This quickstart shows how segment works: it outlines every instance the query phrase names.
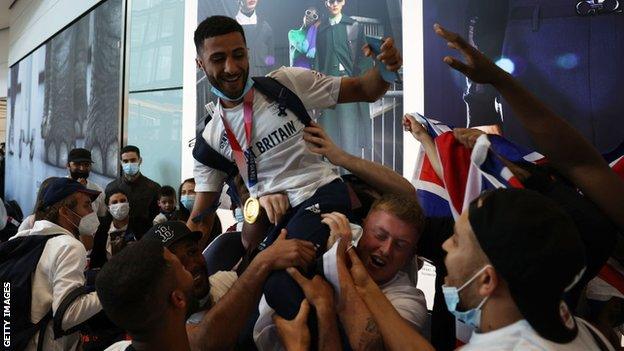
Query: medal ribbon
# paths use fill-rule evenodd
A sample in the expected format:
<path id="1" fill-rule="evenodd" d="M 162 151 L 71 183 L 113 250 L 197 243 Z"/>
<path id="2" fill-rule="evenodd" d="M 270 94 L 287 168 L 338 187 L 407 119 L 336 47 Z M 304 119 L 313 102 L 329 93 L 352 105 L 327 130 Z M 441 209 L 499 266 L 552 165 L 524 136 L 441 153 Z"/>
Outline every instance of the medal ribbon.
<path id="1" fill-rule="evenodd" d="M 253 122 L 253 109 L 254 89 L 252 89 L 244 96 L 243 107 L 245 133 L 248 149 L 247 156 L 246 158 L 242 148 L 228 124 L 225 117 L 227 113 L 222 109 L 221 116 L 228 140 L 232 149 L 235 162 L 242 176 L 247 179 L 249 189 L 251 194 L 251 190 L 257 183 L 257 169 L 254 155 L 251 151 L 252 124 Z"/>

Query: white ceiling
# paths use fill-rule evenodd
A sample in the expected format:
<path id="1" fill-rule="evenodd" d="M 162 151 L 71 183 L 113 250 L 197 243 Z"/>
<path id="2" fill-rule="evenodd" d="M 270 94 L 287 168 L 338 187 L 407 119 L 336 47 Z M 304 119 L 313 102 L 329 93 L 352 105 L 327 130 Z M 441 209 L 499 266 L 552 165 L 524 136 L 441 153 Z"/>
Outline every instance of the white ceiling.
<path id="1" fill-rule="evenodd" d="M 0 29 L 5 29 L 3 28 L 9 27 L 9 18 L 10 14 L 9 7 L 14 0 L 0 0 Z"/>

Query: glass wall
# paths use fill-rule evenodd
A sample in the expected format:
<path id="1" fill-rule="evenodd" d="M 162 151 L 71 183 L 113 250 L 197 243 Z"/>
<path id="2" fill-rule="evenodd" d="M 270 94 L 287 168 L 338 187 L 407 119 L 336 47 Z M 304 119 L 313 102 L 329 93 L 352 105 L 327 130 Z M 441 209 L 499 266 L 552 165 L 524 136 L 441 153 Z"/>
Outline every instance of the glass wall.
<path id="1" fill-rule="evenodd" d="M 172 185 L 175 189 L 179 185 L 181 164 L 182 101 L 184 23 L 184 0 L 132 0 L 129 18 L 130 28 L 128 82 L 129 89 L 128 116 L 126 126 L 126 143 L 140 147 L 143 160 L 141 168 L 143 174 L 162 185 Z"/>

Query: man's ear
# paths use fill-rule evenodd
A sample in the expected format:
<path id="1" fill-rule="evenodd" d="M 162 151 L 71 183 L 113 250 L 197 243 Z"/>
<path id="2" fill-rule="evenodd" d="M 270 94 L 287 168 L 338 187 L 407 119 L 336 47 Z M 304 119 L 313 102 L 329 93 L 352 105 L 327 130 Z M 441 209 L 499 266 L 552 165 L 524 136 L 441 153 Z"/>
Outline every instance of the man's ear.
<path id="1" fill-rule="evenodd" d="M 142 163 L 142 157 L 139 157 L 139 161 L 138 162 L 140 166 Z"/>
<path id="2" fill-rule="evenodd" d="M 482 296 L 491 296 L 498 287 L 500 282 L 498 275 L 496 271 L 493 266 L 488 266 L 480 276 L 479 281 L 480 284 L 479 293 Z"/>
<path id="3" fill-rule="evenodd" d="M 181 291 L 177 289 L 170 294 L 170 300 L 174 307 L 178 309 L 182 309 L 186 308 L 187 304 L 186 298 L 185 294 Z"/>
<path id="4" fill-rule="evenodd" d="M 195 58 L 196 67 L 199 69 L 203 70 L 203 65 L 202 61 L 198 58 Z"/>

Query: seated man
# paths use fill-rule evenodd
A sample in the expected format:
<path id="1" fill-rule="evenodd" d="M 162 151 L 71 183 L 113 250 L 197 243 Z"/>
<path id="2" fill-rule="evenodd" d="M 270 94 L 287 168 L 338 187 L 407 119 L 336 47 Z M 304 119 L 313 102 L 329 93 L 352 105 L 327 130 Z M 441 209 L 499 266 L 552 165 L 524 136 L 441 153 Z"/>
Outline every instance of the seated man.
<path id="1" fill-rule="evenodd" d="M 197 53 L 196 63 L 204 72 L 219 100 L 198 141 L 199 145 L 205 144 L 229 161 L 235 161 L 252 197 L 253 209 L 259 209 L 258 199 L 268 194 L 287 195 L 289 204 L 285 206 L 278 205 L 282 214 L 292 207 L 281 222 L 274 220 L 276 227 L 261 245 L 261 250 L 271 245 L 284 226 L 292 236 L 325 246 L 329 232 L 320 222 L 320 215 L 305 209 L 313 205 L 327 211 L 349 212 L 350 206 L 346 188 L 335 171 L 320 157 L 308 151 L 302 138 L 303 123 L 298 114 L 262 93 L 249 75 L 248 51 L 243 29 L 234 19 L 221 16 L 212 16 L 199 23 L 194 36 Z M 367 101 L 375 101 L 385 93 L 389 87 L 375 68 L 358 77 L 331 77 L 301 68 L 281 68 L 268 75 L 300 98 L 306 111 L 334 106 L 339 103 Z M 227 174 L 216 167 L 197 162 L 194 171 L 197 195 L 188 225 L 193 229 L 201 229 L 207 237 L 215 215 L 208 215 L 200 224 L 192 221 L 211 207 L 220 195 Z M 291 277 L 283 270 L 271 274 L 264 287 L 268 301 L 284 318 L 291 319 L 297 312 L 304 295 Z M 398 71 L 402 61 L 392 39 L 386 39 L 378 58 L 392 71 Z M 293 289 L 293 296 L 284 296 L 279 292 L 286 286 Z M 257 211 L 250 211 L 248 219 L 253 223 Z M 371 49 L 366 49 L 367 55 L 372 55 Z M 270 203 L 263 208 L 274 206 Z"/>
<path id="2" fill-rule="evenodd" d="M 346 246 L 346 242 L 351 242 L 352 228 L 357 242 L 356 252 L 363 261 L 368 272 L 402 318 L 414 328 L 422 332 L 426 322 L 427 310 L 424 295 L 410 280 L 407 274 L 400 270 L 409 264 L 414 257 L 419 237 L 424 225 L 424 218 L 417 200 L 413 197 L 391 194 L 385 194 L 373 204 L 364 222 L 363 228 L 352 226 L 343 214 L 337 213 L 322 214 L 323 222 L 329 226 L 332 237 L 341 237 L 343 242 L 342 255 Z M 382 348 L 383 342 L 370 312 L 358 294 L 345 265 L 336 264 L 336 252 L 341 250 L 334 247 L 323 256 L 324 274 L 338 292 L 337 312 L 353 350 Z M 277 339 L 274 326 L 271 322 L 271 310 L 261 305 L 261 315 L 255 327 L 254 338 L 259 349 L 270 349 Z"/>
<path id="3" fill-rule="evenodd" d="M 182 222 L 169 221 L 152 227 L 145 235 L 145 240 L 157 241 L 178 257 L 187 271 L 191 273 L 193 280 L 193 297 L 199 301 L 196 309 L 189 311 L 193 313 L 187 321 L 187 332 L 191 347 L 195 350 L 217 350 L 234 348 L 240 333 L 258 304 L 263 285 L 271 271 L 286 268 L 292 266 L 305 267 L 313 261 L 315 250 L 311 243 L 295 239 L 286 240 L 286 230 L 282 231 L 275 243 L 255 257 L 242 275 L 238 279 L 235 272 L 219 272 L 208 277 L 206 262 L 199 248 L 200 232 L 191 232 Z"/>
<path id="4" fill-rule="evenodd" d="M 185 327 L 186 316 L 194 304 L 192 274 L 185 269 L 176 256 L 158 242 L 150 240 L 142 240 L 129 246 L 111 258 L 99 273 L 96 282 L 97 294 L 107 315 L 114 323 L 128 332 L 133 341 L 120 341 L 107 348 L 106 351 L 143 350 L 175 350 L 186 351 L 190 349 Z"/>

